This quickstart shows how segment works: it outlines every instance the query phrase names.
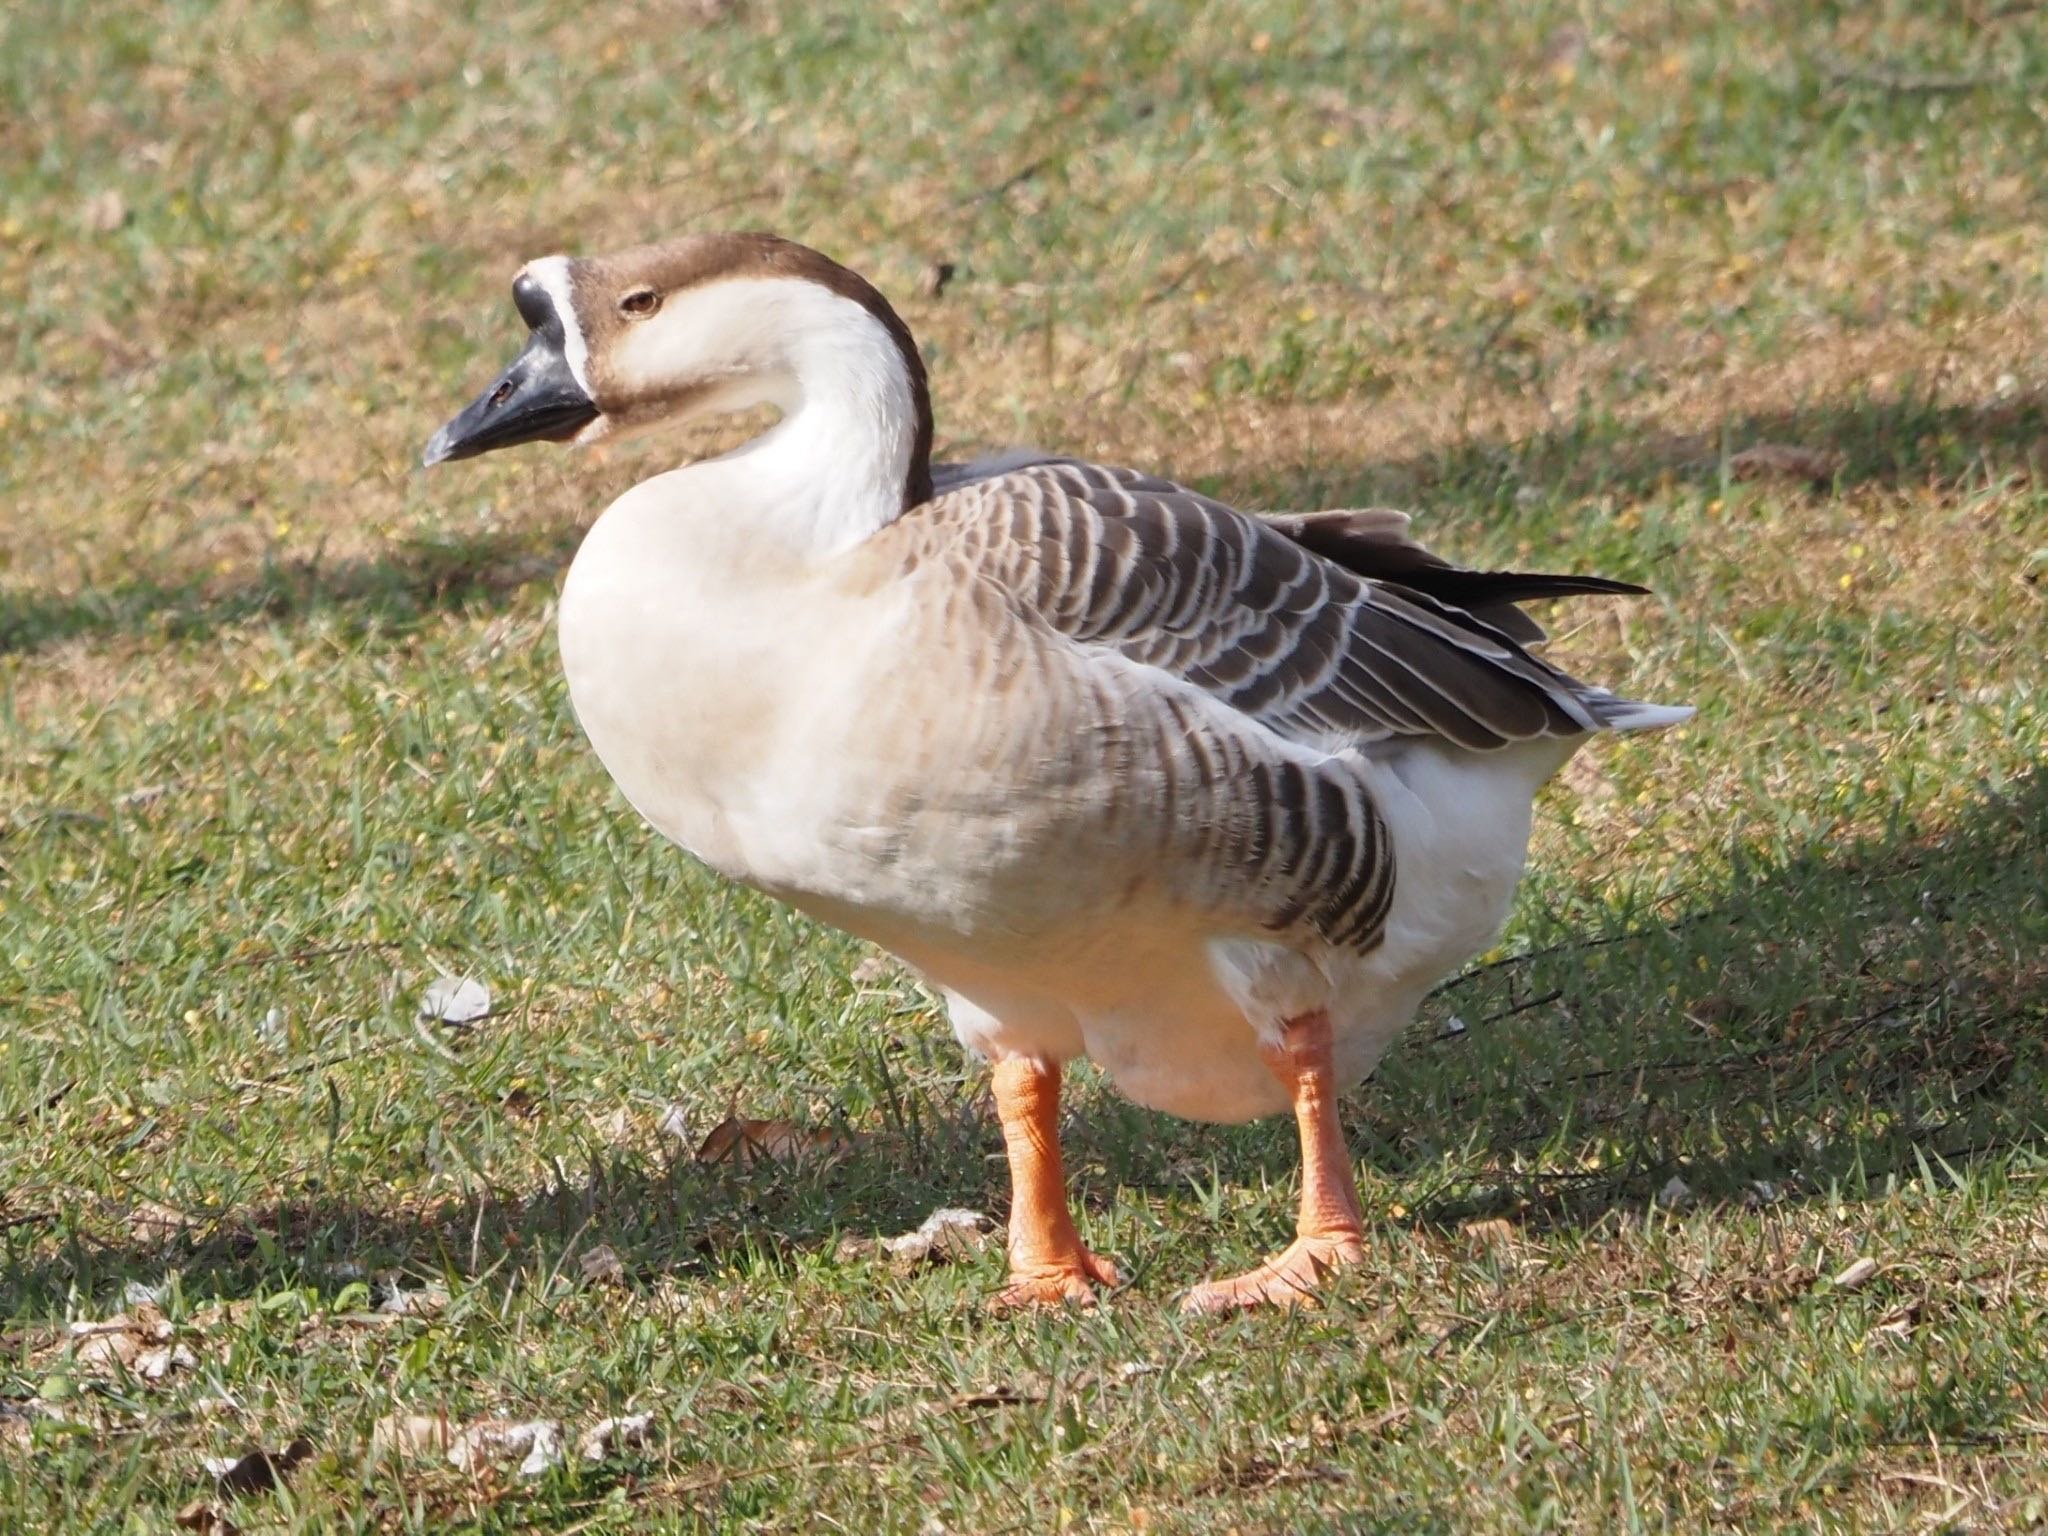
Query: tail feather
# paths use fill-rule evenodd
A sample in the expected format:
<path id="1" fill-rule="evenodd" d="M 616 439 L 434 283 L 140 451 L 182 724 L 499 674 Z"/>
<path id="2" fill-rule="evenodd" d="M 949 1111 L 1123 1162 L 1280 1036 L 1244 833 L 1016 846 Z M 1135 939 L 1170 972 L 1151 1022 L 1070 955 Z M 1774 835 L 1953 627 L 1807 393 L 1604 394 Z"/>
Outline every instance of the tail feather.
<path id="1" fill-rule="evenodd" d="M 1589 689 L 1582 696 L 1603 728 L 1619 731 L 1662 729 L 1690 720 L 1696 713 L 1695 707 L 1688 705 L 1663 705 L 1625 699 L 1605 690 Z"/>
<path id="2" fill-rule="evenodd" d="M 1649 589 L 1633 583 L 1590 575 L 1482 570 L 1455 565 L 1427 549 L 1411 536 L 1409 515 L 1392 509 L 1375 508 L 1267 515 L 1266 521 L 1312 552 L 1367 579 L 1401 586 L 1466 612 L 1523 645 L 1541 644 L 1546 637 L 1539 623 L 1514 605 L 1521 602 L 1579 595 L 1646 595 Z"/>

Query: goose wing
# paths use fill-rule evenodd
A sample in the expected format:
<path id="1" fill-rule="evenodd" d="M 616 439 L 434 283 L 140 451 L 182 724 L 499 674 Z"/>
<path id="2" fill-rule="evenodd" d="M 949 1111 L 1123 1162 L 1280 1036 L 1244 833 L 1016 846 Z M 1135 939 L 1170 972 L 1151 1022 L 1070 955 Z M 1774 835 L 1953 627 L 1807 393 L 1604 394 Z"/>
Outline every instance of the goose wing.
<path id="1" fill-rule="evenodd" d="M 1513 602 L 1577 591 L 1641 591 L 1598 579 L 1470 571 L 1444 562 L 1408 537 L 1405 516 L 1376 510 L 1255 518 L 1161 478 L 1072 460 L 1046 459 L 981 475 L 959 469 L 939 478 L 944 491 L 922 511 L 974 540 L 973 562 L 1029 616 L 1081 646 L 1099 647 L 1181 679 L 1284 738 L 1329 749 L 1428 737 L 1480 752 L 1535 738 L 1576 736 L 1604 728 L 1669 723 L 1687 713 L 1634 705 L 1568 676 L 1526 650 L 1542 633 Z"/>

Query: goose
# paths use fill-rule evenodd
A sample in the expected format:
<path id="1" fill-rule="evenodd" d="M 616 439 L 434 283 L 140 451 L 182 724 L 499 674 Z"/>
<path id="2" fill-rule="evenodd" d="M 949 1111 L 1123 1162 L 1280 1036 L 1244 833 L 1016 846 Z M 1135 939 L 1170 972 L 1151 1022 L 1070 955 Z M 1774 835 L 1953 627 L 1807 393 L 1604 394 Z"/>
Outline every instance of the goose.
<path id="1" fill-rule="evenodd" d="M 1245 1274 L 1200 1283 L 1182 1299 L 1195 1313 L 1314 1303 L 1332 1272 L 1365 1258 L 1365 1222 L 1337 1110 L 1438 982 L 1496 940 L 1525 866 L 1535 791 L 1595 734 L 1670 726 L 1693 711 L 1631 701 L 1570 677 L 1534 654 L 1543 634 L 1520 601 L 1646 589 L 1601 578 L 1471 570 L 1431 554 L 1388 509 L 1253 516 L 1151 474 L 1025 450 L 966 465 L 935 465 L 927 373 L 908 327 L 869 281 L 803 244 L 752 232 L 697 234 L 606 255 L 538 258 L 519 270 L 511 294 L 530 334 L 514 363 L 426 445 L 428 466 L 543 439 L 579 444 L 768 403 L 780 419 L 735 451 L 654 474 L 616 499 L 587 531 L 559 594 L 559 647 L 574 715 L 619 790 L 649 824 L 708 866 L 892 952 L 930 980 L 962 1045 L 988 1061 L 1013 1190 L 1000 1308 L 1093 1302 L 1119 1270 L 1084 1244 L 1068 1204 L 1059 1134 L 1062 1069 L 1085 1056 L 1134 1102 L 1192 1120 L 1231 1122 L 1292 1111 L 1303 1168 L 1294 1242 Z"/>

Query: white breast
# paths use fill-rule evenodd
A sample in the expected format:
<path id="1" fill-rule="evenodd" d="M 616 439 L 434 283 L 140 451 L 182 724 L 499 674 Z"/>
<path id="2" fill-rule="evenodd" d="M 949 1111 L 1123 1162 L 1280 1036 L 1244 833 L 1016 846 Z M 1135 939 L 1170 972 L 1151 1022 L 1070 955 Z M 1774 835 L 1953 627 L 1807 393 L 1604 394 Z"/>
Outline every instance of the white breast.
<path id="1" fill-rule="evenodd" d="M 858 728 L 861 699 L 853 680 L 867 673 L 891 626 L 887 597 L 851 605 L 833 583 L 782 557 L 743 516 L 721 518 L 717 466 L 705 465 L 645 483 L 617 501 L 591 530 L 570 569 L 560 604 L 560 644 L 573 707 L 601 760 L 637 810 L 666 835 L 718 870 L 772 890 L 807 889 L 829 874 L 819 868 L 821 828 L 845 820 L 846 778 L 821 769 Z M 687 476 L 709 495 L 693 497 Z"/>

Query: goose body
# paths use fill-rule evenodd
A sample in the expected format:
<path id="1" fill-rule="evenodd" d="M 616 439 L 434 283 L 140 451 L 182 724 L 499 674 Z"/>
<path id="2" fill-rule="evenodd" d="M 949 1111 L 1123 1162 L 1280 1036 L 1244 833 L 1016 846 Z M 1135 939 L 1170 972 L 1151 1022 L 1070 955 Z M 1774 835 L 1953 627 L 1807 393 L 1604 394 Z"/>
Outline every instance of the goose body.
<path id="1" fill-rule="evenodd" d="M 1338 1188 L 1329 1094 L 1367 1073 L 1428 989 L 1497 935 L 1523 871 L 1535 790 L 1595 733 L 1669 724 L 1690 712 L 1621 701 L 1542 662 L 1518 598 L 1637 589 L 1595 579 L 1465 571 L 1429 555 L 1390 511 L 1254 517 L 1147 474 L 1036 454 L 934 469 L 923 370 L 901 320 L 859 279 L 799 246 L 748 236 L 708 237 L 579 263 L 535 262 L 516 289 L 536 339 L 503 381 L 430 445 L 429 462 L 506 431 L 502 410 L 535 391 L 544 435 L 594 436 L 678 414 L 772 401 L 783 420 L 732 454 L 658 474 L 617 499 L 586 535 L 561 594 L 560 645 L 576 717 L 625 796 L 654 827 L 711 867 L 895 952 L 943 989 L 960 1040 L 995 1063 L 1023 1222 L 1013 1215 L 1014 1301 L 1080 1296 L 1107 1273 L 1043 1193 L 1047 1106 L 1063 1062 L 1089 1056 L 1136 1102 L 1191 1118 L 1231 1122 L 1294 1107 L 1304 1132 L 1304 1253 L 1194 1297 L 1204 1307 L 1289 1299 L 1356 1246 L 1348 1166 Z"/>
<path id="2" fill-rule="evenodd" d="M 728 459 L 677 470 L 635 488 L 599 518 L 571 567 L 560 610 L 561 648 L 576 716 L 627 798 L 655 828 L 714 868 L 901 955 L 946 992 L 957 1032 L 973 1050 L 1093 1058 L 1136 1102 L 1191 1118 L 1236 1121 L 1286 1108 L 1228 976 L 1232 951 L 1295 943 L 1318 975 L 1298 979 L 1310 996 L 1326 981 L 1342 1077 L 1364 1076 L 1427 988 L 1493 939 L 1523 870 L 1532 795 L 1583 737 L 1541 737 L 1485 752 L 1398 736 L 1365 749 L 1278 739 L 1201 690 L 1107 648 L 1076 643 L 1036 620 L 1029 598 L 983 564 L 1009 510 L 1029 497 L 1058 506 L 1064 487 L 1137 482 L 1160 504 L 1237 518 L 1179 488 L 1083 466 L 1041 466 L 967 483 L 849 550 L 800 564 L 763 545 L 745 474 Z M 1267 812 L 1269 848 L 1257 848 L 1261 813 L 1241 800 L 1280 789 L 1284 765 L 1345 798 L 1331 816 L 1374 817 L 1382 830 L 1377 860 L 1387 909 L 1351 944 L 1278 925 L 1290 903 L 1317 895 L 1316 798 L 1290 826 L 1284 808 Z M 1273 868 L 1263 891 L 1243 876 L 1261 859 Z M 1332 840 L 1355 842 L 1356 828 L 1330 826 Z"/>

